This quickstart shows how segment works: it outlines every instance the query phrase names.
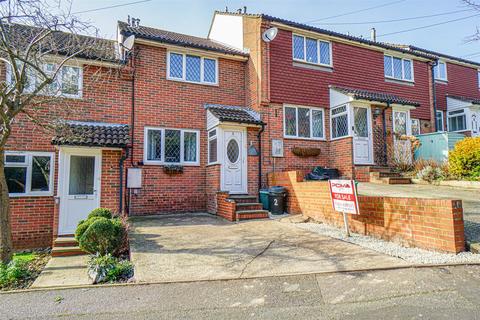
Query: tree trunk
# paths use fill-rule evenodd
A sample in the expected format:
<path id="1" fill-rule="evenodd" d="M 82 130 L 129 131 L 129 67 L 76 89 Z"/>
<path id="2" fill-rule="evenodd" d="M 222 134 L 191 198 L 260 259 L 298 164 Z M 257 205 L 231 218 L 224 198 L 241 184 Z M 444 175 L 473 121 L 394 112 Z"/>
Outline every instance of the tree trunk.
<path id="1" fill-rule="evenodd" d="M 3 149 L 0 149 L 0 258 L 2 263 L 7 263 L 11 260 L 12 256 L 12 239 L 11 232 L 10 213 L 9 196 L 7 184 L 4 169 L 4 165 L 5 153 Z"/>

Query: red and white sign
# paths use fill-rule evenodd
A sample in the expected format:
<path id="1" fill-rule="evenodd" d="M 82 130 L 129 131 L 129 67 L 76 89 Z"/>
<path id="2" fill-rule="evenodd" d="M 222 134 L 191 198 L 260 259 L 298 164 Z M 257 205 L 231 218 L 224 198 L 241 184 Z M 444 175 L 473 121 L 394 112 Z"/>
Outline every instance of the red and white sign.
<path id="1" fill-rule="evenodd" d="M 357 196 L 356 188 L 354 180 L 329 180 L 330 189 L 333 208 L 336 211 L 352 214 L 359 214 Z"/>

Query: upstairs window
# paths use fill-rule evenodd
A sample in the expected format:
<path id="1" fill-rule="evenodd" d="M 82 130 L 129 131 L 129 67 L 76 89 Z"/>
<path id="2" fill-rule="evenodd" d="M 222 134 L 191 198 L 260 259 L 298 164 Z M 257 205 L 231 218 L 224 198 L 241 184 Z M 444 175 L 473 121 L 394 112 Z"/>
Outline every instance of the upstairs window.
<path id="1" fill-rule="evenodd" d="M 183 81 L 187 82 L 207 84 L 218 84 L 218 73 L 217 60 L 215 59 L 179 53 L 169 52 L 167 58 L 167 78 L 173 80 Z"/>
<path id="2" fill-rule="evenodd" d="M 327 66 L 332 66 L 331 57 L 331 42 L 319 40 L 294 34 L 292 42 L 293 43 L 292 54 L 294 60 L 299 61 L 315 64 Z"/>
<path id="3" fill-rule="evenodd" d="M 324 109 L 292 106 L 285 106 L 284 111 L 284 131 L 285 137 L 290 138 L 320 139 L 324 139 Z"/>
<path id="4" fill-rule="evenodd" d="M 413 63 L 411 59 L 406 59 L 385 55 L 384 58 L 384 74 L 386 78 L 390 78 L 398 80 L 409 81 L 413 81 L 414 78 L 413 73 Z"/>
<path id="5" fill-rule="evenodd" d="M 434 76 L 436 80 L 447 81 L 447 72 L 446 63 L 441 61 L 438 61 L 438 63 L 434 68 Z"/>

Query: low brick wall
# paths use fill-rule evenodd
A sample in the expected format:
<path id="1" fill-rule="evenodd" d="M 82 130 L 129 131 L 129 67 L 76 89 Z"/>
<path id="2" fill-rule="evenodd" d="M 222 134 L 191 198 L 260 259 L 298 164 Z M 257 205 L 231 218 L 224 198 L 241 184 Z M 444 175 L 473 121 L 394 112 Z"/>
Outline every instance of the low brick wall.
<path id="1" fill-rule="evenodd" d="M 236 203 L 232 200 L 228 199 L 230 193 L 226 192 L 220 191 L 218 192 L 217 193 L 217 203 L 216 214 L 230 221 L 235 221 L 236 219 Z"/>
<path id="2" fill-rule="evenodd" d="M 465 250 L 464 228 L 462 202 L 459 200 L 406 198 L 359 196 L 360 215 L 349 215 L 349 224 L 352 231 L 400 243 L 404 245 L 439 251 L 458 253 Z M 269 174 L 269 185 L 280 185 L 286 187 L 288 191 L 287 204 L 287 211 L 292 214 L 301 214 L 323 222 L 337 226 L 343 226 L 343 218 L 340 213 L 333 211 L 328 184 L 326 181 L 309 181 L 303 182 L 303 174 L 297 171 Z"/>

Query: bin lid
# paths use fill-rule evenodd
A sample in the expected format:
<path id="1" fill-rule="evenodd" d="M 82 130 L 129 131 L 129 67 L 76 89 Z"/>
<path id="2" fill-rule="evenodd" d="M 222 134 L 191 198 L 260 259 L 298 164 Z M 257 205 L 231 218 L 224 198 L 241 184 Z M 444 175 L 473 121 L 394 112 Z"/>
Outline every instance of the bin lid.
<path id="1" fill-rule="evenodd" d="M 281 186 L 272 186 L 271 188 L 270 186 L 269 192 L 272 193 L 284 193 L 286 192 L 285 187 Z"/>

